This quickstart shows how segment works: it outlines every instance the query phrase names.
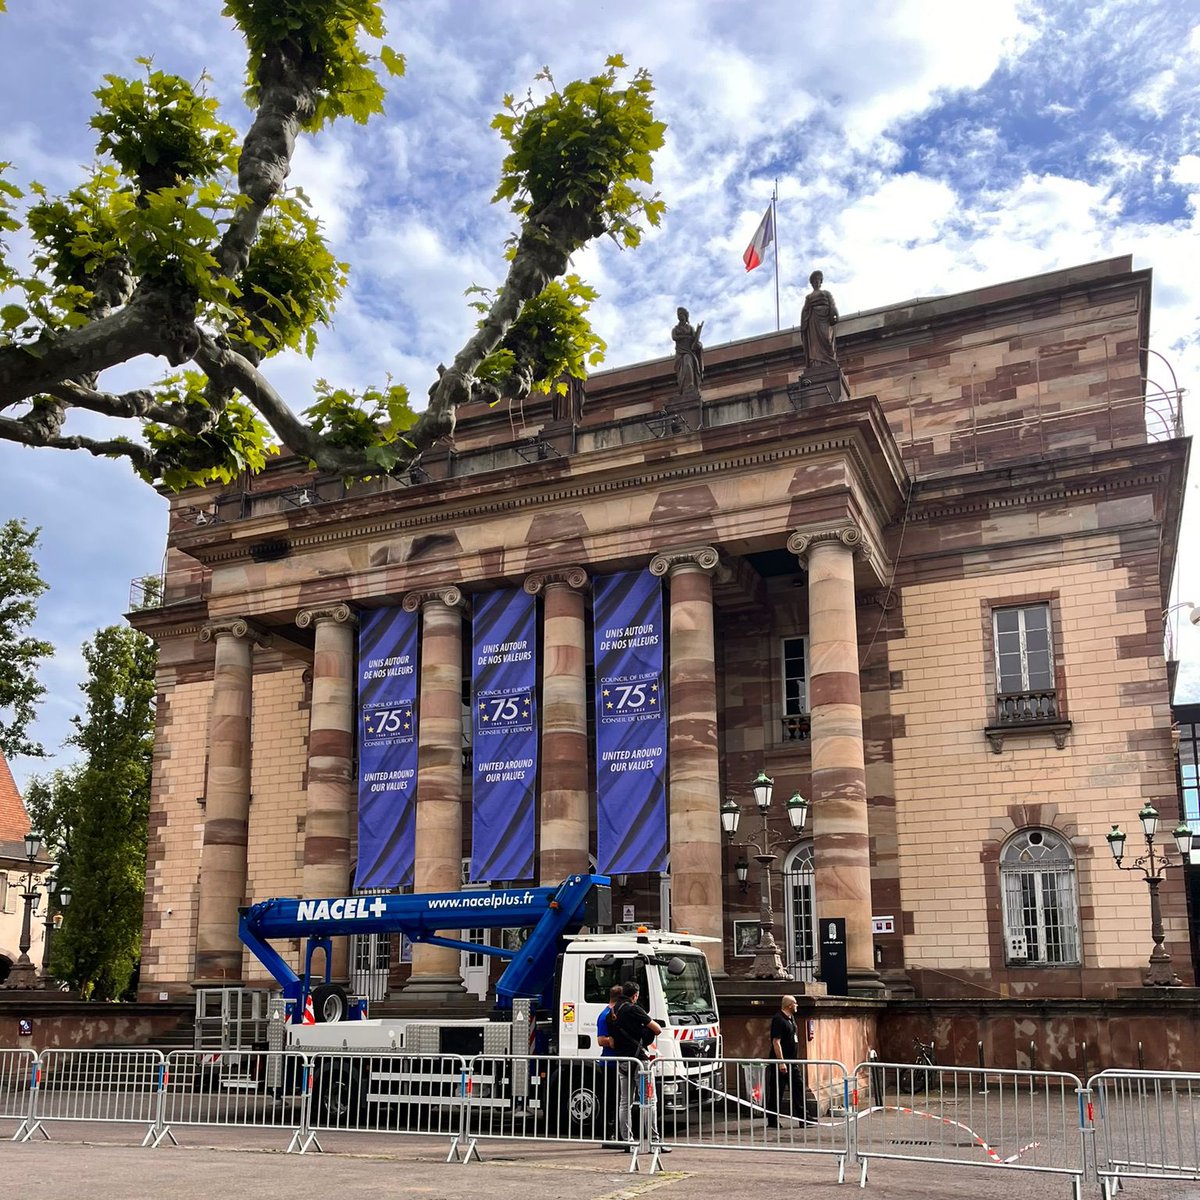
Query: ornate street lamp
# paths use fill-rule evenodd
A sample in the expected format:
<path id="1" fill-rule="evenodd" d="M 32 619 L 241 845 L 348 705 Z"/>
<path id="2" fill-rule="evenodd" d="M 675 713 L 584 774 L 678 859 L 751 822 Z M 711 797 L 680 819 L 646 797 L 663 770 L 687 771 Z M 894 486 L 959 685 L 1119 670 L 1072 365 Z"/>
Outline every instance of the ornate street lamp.
<path id="1" fill-rule="evenodd" d="M 776 852 L 793 843 L 804 829 L 810 804 L 796 791 L 785 806 L 793 837 L 782 838 L 772 833 L 769 827 L 769 814 L 773 797 L 773 780 L 760 770 L 750 788 L 762 822 L 762 830 L 757 841 L 746 840 L 742 848 L 754 851 L 754 860 L 761 867 L 759 939 L 754 962 L 749 973 L 749 978 L 784 980 L 791 978 L 785 969 L 773 934 L 774 920 L 771 891 L 771 868 L 777 856 Z M 731 843 L 740 824 L 741 808 L 733 796 L 728 796 L 720 809 L 721 828 Z M 749 862 L 744 852 L 735 863 L 735 875 L 742 892 L 749 891 Z"/>
<path id="2" fill-rule="evenodd" d="M 1127 835 L 1115 823 L 1106 837 L 1116 865 L 1120 870 L 1141 871 L 1149 889 L 1152 939 L 1154 944 L 1143 980 L 1144 985 L 1161 987 L 1180 986 L 1181 981 L 1172 968 L 1170 955 L 1163 947 L 1164 935 L 1159 890 L 1168 869 L 1184 865 L 1189 861 L 1193 845 L 1193 833 L 1187 825 L 1181 823 L 1171 832 L 1180 860 L 1171 860 L 1166 851 L 1161 850 L 1156 854 L 1155 840 L 1158 832 L 1159 814 L 1148 801 L 1138 815 L 1146 842 L 1146 852 L 1127 865 L 1122 863 Z"/>
<path id="3" fill-rule="evenodd" d="M 47 899 L 41 976 L 43 987 L 52 988 L 56 985 L 51 972 L 51 945 L 53 932 L 60 928 L 63 918 L 63 912 L 70 904 L 72 897 L 72 890 L 68 884 L 59 885 L 56 879 L 52 878 L 47 883 Z"/>
<path id="4" fill-rule="evenodd" d="M 3 986 L 8 989 L 23 989 L 36 987 L 36 970 L 28 955 L 32 940 L 31 931 L 32 914 L 38 901 L 38 894 L 34 889 L 35 865 L 42 846 L 40 833 L 32 830 L 23 838 L 27 864 L 22 895 L 24 907 L 21 933 L 19 943 L 19 956 Z"/>

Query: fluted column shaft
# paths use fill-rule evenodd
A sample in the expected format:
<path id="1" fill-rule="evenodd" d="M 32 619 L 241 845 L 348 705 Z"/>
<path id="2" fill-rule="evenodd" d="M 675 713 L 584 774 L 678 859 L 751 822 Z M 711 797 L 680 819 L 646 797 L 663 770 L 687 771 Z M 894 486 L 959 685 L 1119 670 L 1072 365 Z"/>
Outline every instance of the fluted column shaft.
<path id="1" fill-rule="evenodd" d="M 809 689 L 815 882 L 818 919 L 841 916 L 846 919 L 847 965 L 852 990 L 873 990 L 879 986 L 873 955 L 870 857 L 854 583 L 854 547 L 859 543 L 856 529 L 842 536 L 815 540 L 807 547 L 809 606 Z"/>
<path id="2" fill-rule="evenodd" d="M 307 797 L 302 887 L 304 896 L 316 898 L 343 895 L 349 888 L 351 825 L 354 802 L 352 771 L 354 736 L 354 616 L 347 604 L 302 611 L 296 621 L 302 629 L 314 624 L 315 636 L 307 772 Z M 331 976 L 337 980 L 348 980 L 348 938 L 332 939 Z"/>
<path id="3" fill-rule="evenodd" d="M 711 573 L 719 561 L 715 550 L 706 549 L 657 556 L 651 564 L 651 572 L 669 577 L 669 776 L 671 928 L 719 939 L 704 947 L 712 971 L 723 971 L 720 798 L 716 700 L 714 621 Z"/>
<path id="4" fill-rule="evenodd" d="M 555 575 L 531 576 L 525 585 L 527 592 L 543 592 L 543 676 L 541 718 L 542 739 L 539 877 L 542 885 L 555 885 L 573 873 L 586 873 L 589 868 L 589 820 L 586 709 L 586 633 L 583 588 L 587 578 L 581 568 Z"/>
<path id="5" fill-rule="evenodd" d="M 237 620 L 204 627 L 201 640 L 216 642 L 208 742 L 208 768 L 205 815 L 198 888 L 196 949 L 194 967 L 195 983 L 242 982 L 243 947 L 238 935 L 239 909 L 246 901 L 248 824 L 251 790 L 252 646 L 266 639 L 246 621 Z"/>
<path id="6" fill-rule="evenodd" d="M 461 888 L 463 776 L 462 761 L 462 646 L 463 642 L 462 597 L 457 588 L 446 588 L 436 592 L 407 596 L 403 605 L 411 611 L 419 605 L 422 617 L 418 761 L 415 827 L 414 892 L 456 892 Z M 412 973 L 405 992 L 444 995 L 463 992 L 460 970 L 460 952 L 453 948 L 418 943 L 413 946 Z"/>

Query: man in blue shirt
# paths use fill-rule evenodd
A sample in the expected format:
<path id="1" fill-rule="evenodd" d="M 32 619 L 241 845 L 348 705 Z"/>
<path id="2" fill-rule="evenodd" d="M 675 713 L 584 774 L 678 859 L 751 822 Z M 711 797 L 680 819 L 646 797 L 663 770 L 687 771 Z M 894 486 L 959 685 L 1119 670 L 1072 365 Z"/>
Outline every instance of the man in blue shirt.
<path id="1" fill-rule="evenodd" d="M 597 1019 L 597 1043 L 601 1048 L 602 1070 L 597 1076 L 598 1086 L 601 1090 L 601 1100 L 605 1118 L 605 1136 L 613 1136 L 616 1113 L 616 1081 L 613 1060 L 617 1057 L 613 1037 L 609 1030 L 609 1022 L 614 1018 L 615 1008 L 624 1000 L 621 984 L 610 987 L 608 1005 L 602 1010 Z M 604 1148 L 626 1150 L 625 1144 L 605 1142 Z"/>

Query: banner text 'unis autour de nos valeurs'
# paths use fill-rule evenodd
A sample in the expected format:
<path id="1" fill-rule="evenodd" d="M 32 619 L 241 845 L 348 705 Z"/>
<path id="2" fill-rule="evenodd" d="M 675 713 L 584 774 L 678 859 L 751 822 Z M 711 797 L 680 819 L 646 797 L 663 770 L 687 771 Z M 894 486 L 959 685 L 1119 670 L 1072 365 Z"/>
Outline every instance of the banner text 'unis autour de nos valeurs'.
<path id="1" fill-rule="evenodd" d="M 597 867 L 601 873 L 661 872 L 667 869 L 667 823 L 665 783 L 667 724 L 663 708 L 663 610 L 661 581 L 647 571 L 621 573 L 595 580 L 594 605 L 597 783 Z"/>
<path id="2" fill-rule="evenodd" d="M 533 877 L 535 826 L 535 789 L 538 765 L 538 746 L 536 709 L 536 599 L 521 589 L 491 592 L 477 598 L 473 620 L 473 702 L 472 881 L 525 880 Z"/>
<path id="3" fill-rule="evenodd" d="M 388 888 L 413 884 L 417 755 L 418 615 L 398 608 L 377 609 L 363 616 L 359 634 L 359 762 L 358 859 L 355 888 Z"/>

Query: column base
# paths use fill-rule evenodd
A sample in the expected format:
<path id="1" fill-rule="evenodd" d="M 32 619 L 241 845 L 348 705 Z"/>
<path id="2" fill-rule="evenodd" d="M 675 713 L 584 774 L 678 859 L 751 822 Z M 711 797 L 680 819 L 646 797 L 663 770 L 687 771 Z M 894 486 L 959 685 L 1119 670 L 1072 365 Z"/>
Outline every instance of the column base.
<path id="1" fill-rule="evenodd" d="M 849 995 L 875 999 L 884 999 L 887 993 L 887 986 L 876 969 L 872 968 L 849 968 L 847 972 L 847 986 Z"/>
<path id="2" fill-rule="evenodd" d="M 461 1001 L 468 994 L 459 975 L 423 975 L 409 979 L 395 998 L 398 1008 L 403 1011 L 427 1011 L 439 1004 Z"/>

